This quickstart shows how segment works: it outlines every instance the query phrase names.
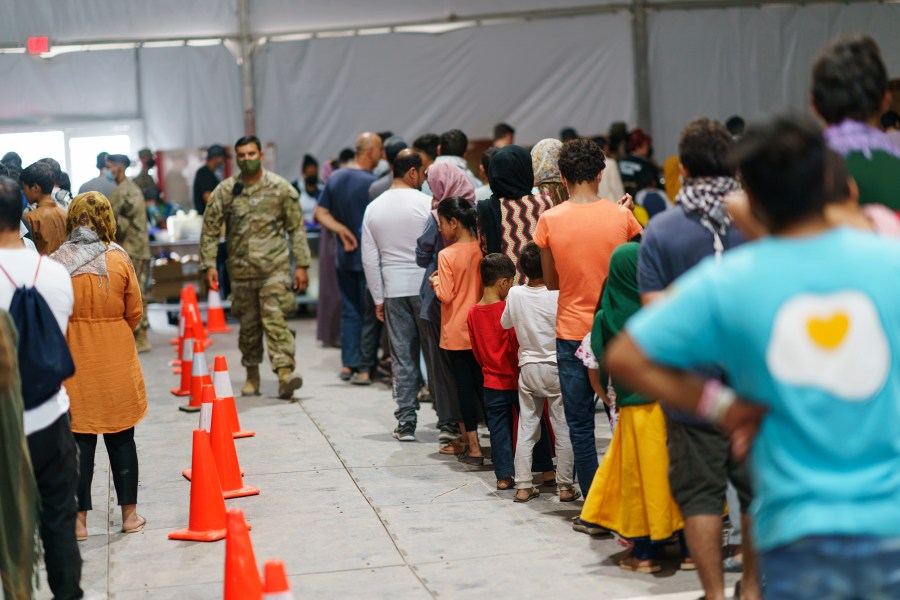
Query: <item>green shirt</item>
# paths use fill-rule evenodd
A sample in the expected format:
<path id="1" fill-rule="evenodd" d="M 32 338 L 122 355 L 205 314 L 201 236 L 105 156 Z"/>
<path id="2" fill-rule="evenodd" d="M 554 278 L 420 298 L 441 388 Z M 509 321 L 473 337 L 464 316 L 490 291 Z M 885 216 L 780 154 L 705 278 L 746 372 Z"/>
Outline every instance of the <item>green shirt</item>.
<path id="1" fill-rule="evenodd" d="M 858 184 L 860 199 L 860 204 L 882 204 L 896 211 L 900 211 L 900 159 L 882 150 L 871 150 L 871 158 L 867 158 L 861 151 L 854 151 L 845 156 L 845 162 L 850 173 Z"/>

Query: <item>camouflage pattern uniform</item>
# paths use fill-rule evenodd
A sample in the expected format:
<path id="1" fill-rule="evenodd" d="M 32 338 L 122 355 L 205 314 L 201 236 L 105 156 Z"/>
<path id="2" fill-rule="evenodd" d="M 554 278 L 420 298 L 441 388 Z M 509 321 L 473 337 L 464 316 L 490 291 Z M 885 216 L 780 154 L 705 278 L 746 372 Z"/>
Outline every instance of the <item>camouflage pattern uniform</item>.
<path id="1" fill-rule="evenodd" d="M 117 228 L 116 240 L 126 251 L 130 257 L 140 285 L 143 307 L 143 314 L 135 334 L 145 333 L 148 328 L 146 289 L 150 266 L 150 254 L 146 207 L 142 190 L 132 181 L 126 177 L 110 195 L 108 199 L 115 215 Z"/>
<path id="2" fill-rule="evenodd" d="M 240 193 L 233 194 L 240 175 L 230 177 L 221 182 L 212 193 L 205 211 L 200 244 L 201 270 L 215 268 L 220 230 L 225 225 L 228 258 L 226 263 L 232 287 L 232 311 L 240 320 L 239 348 L 242 354 L 242 364 L 246 367 L 256 367 L 263 361 L 263 332 L 273 372 L 283 368 L 295 369 L 295 334 L 285 324 L 285 314 L 296 310 L 296 297 L 292 288 L 293 280 L 290 264 L 290 249 L 285 233 L 290 237 L 297 267 L 309 267 L 311 258 L 296 189 L 285 179 L 265 169 L 258 183 L 244 186 Z"/>
<path id="3" fill-rule="evenodd" d="M 131 180 L 137 185 L 139 189 L 143 192 L 149 189 L 155 189 L 158 193 L 158 187 L 156 183 L 152 177 L 147 173 L 142 172 L 135 177 Z"/>

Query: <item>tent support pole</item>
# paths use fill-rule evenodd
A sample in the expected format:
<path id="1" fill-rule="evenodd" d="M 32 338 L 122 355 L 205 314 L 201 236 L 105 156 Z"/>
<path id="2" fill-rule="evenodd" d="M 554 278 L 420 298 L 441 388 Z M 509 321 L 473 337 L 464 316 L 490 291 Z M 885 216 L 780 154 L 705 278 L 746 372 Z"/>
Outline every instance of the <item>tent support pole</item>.
<path id="1" fill-rule="evenodd" d="M 652 119 L 651 110 L 648 35 L 646 0 L 632 0 L 632 31 L 633 53 L 635 76 L 635 87 L 637 115 L 637 124 L 646 131 L 652 131 Z"/>
<path id="2" fill-rule="evenodd" d="M 244 111 L 244 127 L 246 135 L 255 135 L 256 131 L 255 124 L 255 114 L 253 66 L 252 56 L 254 41 L 250 21 L 250 0 L 239 0 L 238 5 L 240 36 L 239 34 L 243 99 Z"/>

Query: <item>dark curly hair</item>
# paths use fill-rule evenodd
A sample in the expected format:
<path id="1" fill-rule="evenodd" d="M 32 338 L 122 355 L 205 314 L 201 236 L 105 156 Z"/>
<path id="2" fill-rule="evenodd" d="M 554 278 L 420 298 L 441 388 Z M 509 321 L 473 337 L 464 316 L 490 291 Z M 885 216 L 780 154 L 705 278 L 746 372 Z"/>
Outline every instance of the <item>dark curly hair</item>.
<path id="1" fill-rule="evenodd" d="M 820 116 L 829 124 L 835 124 L 847 119 L 866 121 L 880 114 L 883 99 L 888 89 L 888 75 L 877 44 L 870 36 L 858 34 L 839 37 L 833 40 L 820 52 L 813 65 L 811 94 L 813 103 Z"/>
<path id="2" fill-rule="evenodd" d="M 570 184 L 575 184 L 592 181 L 605 169 L 605 158 L 602 150 L 594 141 L 585 139 L 576 139 L 564 144 L 561 149 L 558 161 L 559 170 L 563 178 Z"/>
<path id="3" fill-rule="evenodd" d="M 691 177 L 733 176 L 735 171 L 734 166 L 729 160 L 729 154 L 734 144 L 732 136 L 726 127 L 718 121 L 703 117 L 693 120 L 686 125 L 681 134 L 678 148 L 679 160 Z"/>

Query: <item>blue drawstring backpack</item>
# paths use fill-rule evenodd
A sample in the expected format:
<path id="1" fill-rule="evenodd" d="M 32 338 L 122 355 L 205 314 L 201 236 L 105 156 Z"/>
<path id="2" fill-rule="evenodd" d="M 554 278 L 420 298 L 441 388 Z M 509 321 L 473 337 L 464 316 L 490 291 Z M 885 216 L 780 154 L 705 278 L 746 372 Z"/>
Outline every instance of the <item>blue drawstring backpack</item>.
<path id="1" fill-rule="evenodd" d="M 16 289 L 12 298 L 9 311 L 18 331 L 18 360 L 24 404 L 26 410 L 38 407 L 58 392 L 63 382 L 74 374 L 75 368 L 66 340 L 47 302 L 34 286 L 40 269 L 42 256 L 39 261 L 31 287 L 17 285 L 1 265 L 0 269 Z"/>

